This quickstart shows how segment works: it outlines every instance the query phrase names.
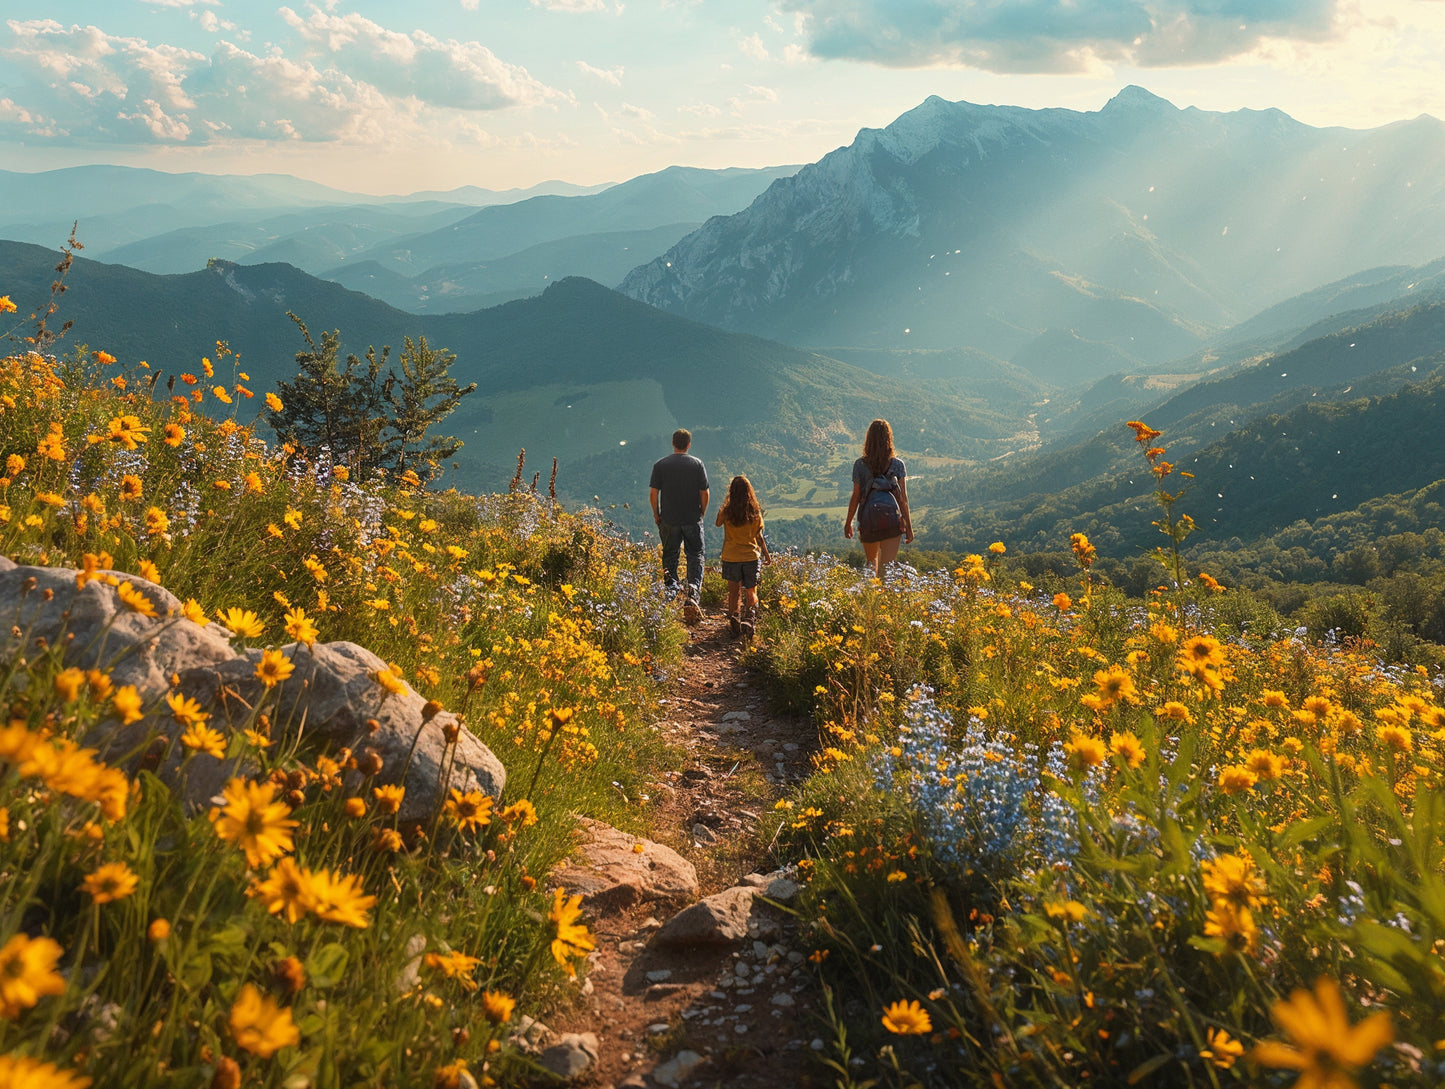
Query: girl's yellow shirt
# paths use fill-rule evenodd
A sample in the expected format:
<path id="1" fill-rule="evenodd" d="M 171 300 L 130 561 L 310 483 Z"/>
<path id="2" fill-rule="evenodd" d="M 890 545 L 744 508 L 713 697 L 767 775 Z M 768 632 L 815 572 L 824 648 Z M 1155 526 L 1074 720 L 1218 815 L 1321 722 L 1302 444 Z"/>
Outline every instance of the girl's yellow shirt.
<path id="1" fill-rule="evenodd" d="M 759 519 L 741 526 L 737 526 L 725 521 L 722 524 L 725 536 L 721 558 L 722 562 L 749 562 L 761 559 L 761 541 L 763 530 L 763 521 Z"/>

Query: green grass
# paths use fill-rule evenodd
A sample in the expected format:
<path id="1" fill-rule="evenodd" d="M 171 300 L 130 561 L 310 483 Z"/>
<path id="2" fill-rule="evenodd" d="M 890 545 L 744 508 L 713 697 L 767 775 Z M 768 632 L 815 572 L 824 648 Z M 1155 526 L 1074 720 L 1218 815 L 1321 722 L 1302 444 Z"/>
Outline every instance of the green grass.
<path id="1" fill-rule="evenodd" d="M 569 849 L 577 813 L 631 828 L 647 823 L 636 800 L 671 756 L 654 730 L 656 667 L 676 660 L 685 635 L 652 595 L 654 558 L 537 495 L 430 493 L 405 480 L 363 482 L 260 442 L 244 419 L 255 411 L 227 380 L 229 405 L 203 385 L 200 399 L 149 400 L 142 367 L 123 373 L 100 355 L 56 363 L 33 354 L 0 359 L 0 553 L 24 565 L 113 568 L 143 591 L 157 581 L 186 603 L 186 617 L 155 617 L 154 625 L 215 623 L 223 609 L 253 611 L 261 632 L 233 641 L 304 657 L 288 632 L 304 614 L 324 641 L 351 640 L 380 655 L 395 676 L 461 717 L 510 772 L 502 798 L 465 797 L 413 824 L 399 825 L 372 788 L 399 775 L 385 767 L 377 780 L 346 753 L 319 751 L 263 697 L 243 720 L 196 747 L 160 736 L 159 744 L 187 763 L 241 757 L 232 827 L 216 812 L 188 812 L 166 784 L 127 757 L 108 767 L 78 741 L 109 729 L 123 709 L 103 671 L 79 672 L 66 645 L 15 645 L 0 667 L 0 873 L 0 976 L 30 984 L 0 1001 L 0 1063 L 37 1062 L 56 1080 L 72 1072 L 105 1087 L 224 1084 L 234 1063 L 248 1086 L 455 1085 L 460 1064 L 507 1084 L 529 1065 L 507 1041 L 512 1020 L 575 1002 L 574 970 L 589 940 L 570 903 L 551 899 L 539 881 Z M 249 839 L 248 808 L 271 809 L 261 822 L 297 821 L 288 841 L 264 853 Z M 119 875 L 115 897 L 83 891 L 96 874 Z M 156 696 L 144 709 L 158 725 L 181 714 Z M 104 580 L 86 593 L 118 594 Z M 463 822 L 469 808 L 491 821 Z"/>

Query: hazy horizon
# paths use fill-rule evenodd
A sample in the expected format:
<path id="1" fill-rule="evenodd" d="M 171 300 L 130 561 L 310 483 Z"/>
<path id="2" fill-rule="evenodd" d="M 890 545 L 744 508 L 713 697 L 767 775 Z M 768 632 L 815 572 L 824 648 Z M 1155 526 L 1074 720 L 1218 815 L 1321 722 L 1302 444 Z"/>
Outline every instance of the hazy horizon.
<path id="1" fill-rule="evenodd" d="M 725 6 L 664 0 L 532 0 L 527 6 L 472 0 L 420 0 L 402 12 L 377 0 L 329 0 L 261 10 L 229 0 L 73 0 L 62 23 L 5 0 L 0 5 L 0 155 L 9 169 L 27 173 L 97 163 L 212 174 L 287 174 L 351 192 L 383 196 L 472 185 L 502 192 L 555 180 L 580 185 L 613 183 L 670 166 L 759 167 L 815 161 L 868 127 L 881 127 L 934 94 L 951 101 L 1096 111 L 1123 86 L 1135 83 L 1180 106 L 1220 112 L 1276 108 L 1313 127 L 1370 128 L 1427 114 L 1445 118 L 1445 5 L 1431 0 L 1381 0 L 1365 8 L 1342 0 L 1303 0 L 1237 5 L 1232 15 L 1200 0 L 1117 0 L 1084 8 L 1054 0 L 1022 8 L 982 10 L 946 1 L 905 7 L 882 0 L 861 0 L 842 9 L 823 0 L 745 0 Z"/>

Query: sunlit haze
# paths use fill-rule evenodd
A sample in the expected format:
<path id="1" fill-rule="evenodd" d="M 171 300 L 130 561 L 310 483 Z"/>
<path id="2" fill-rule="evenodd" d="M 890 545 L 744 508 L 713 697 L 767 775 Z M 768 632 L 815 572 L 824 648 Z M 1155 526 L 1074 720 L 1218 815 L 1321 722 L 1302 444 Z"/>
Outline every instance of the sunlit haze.
<path id="1" fill-rule="evenodd" d="M 1259 15 L 1225 17 L 1203 0 L 967 5 L 955 0 L 902 4 L 892 0 L 708 0 L 421 0 L 405 5 L 359 0 L 273 6 L 227 0 L 81 0 L 50 6 L 3 0 L 0 14 L 0 164 L 24 172 L 97 162 L 216 173 L 283 172 L 357 192 L 396 193 L 471 185 L 504 190 L 554 178 L 584 184 L 621 180 L 675 164 L 715 168 L 809 162 L 850 141 L 859 128 L 883 126 L 933 93 L 950 100 L 1094 111 L 1126 84 L 1139 84 L 1179 106 L 1219 111 L 1276 107 L 1313 126 L 1373 127 L 1427 113 L 1445 118 L 1445 3 L 1438 0 L 1298 0 L 1230 5 Z"/>

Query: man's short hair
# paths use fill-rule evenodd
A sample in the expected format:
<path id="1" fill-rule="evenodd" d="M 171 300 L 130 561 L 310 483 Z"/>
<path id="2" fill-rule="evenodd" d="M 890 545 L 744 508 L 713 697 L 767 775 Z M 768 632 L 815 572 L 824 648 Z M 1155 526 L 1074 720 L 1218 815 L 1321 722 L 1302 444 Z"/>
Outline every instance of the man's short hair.
<path id="1" fill-rule="evenodd" d="M 692 436 L 689 430 L 682 428 L 678 428 L 673 434 L 672 439 L 673 449 L 681 451 L 685 451 L 691 447 Z"/>

